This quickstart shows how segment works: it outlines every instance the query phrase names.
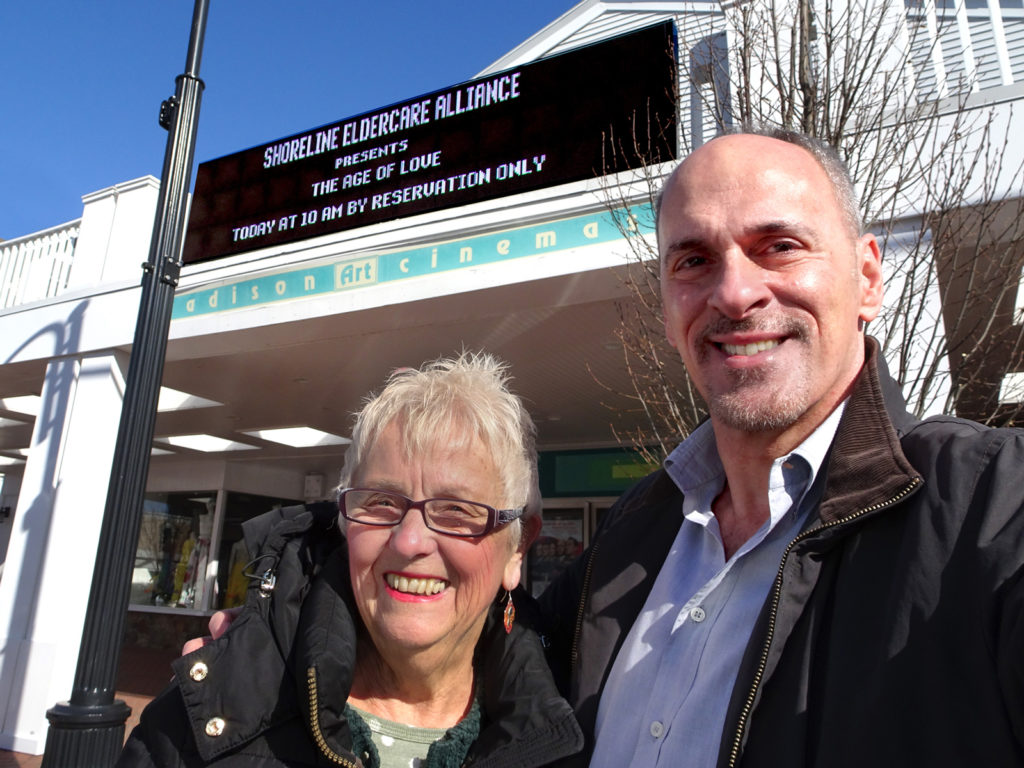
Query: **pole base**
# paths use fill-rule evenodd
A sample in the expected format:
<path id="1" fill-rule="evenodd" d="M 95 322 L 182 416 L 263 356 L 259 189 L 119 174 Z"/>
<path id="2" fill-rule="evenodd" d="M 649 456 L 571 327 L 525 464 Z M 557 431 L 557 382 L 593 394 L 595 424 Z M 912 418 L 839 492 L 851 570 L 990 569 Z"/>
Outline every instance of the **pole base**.
<path id="1" fill-rule="evenodd" d="M 125 723 L 132 710 L 123 700 L 116 700 L 111 703 L 99 705 L 84 705 L 61 702 L 46 712 L 49 725 L 41 768 L 111 768 L 122 751 L 124 741 Z"/>

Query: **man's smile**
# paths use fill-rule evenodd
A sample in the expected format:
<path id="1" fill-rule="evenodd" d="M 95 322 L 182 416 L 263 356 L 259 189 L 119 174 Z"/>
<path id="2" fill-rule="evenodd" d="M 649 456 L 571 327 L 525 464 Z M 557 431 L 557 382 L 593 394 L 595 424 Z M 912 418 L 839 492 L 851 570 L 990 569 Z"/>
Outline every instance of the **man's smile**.
<path id="1" fill-rule="evenodd" d="M 722 350 L 728 354 L 734 356 L 750 356 L 773 349 L 779 345 L 780 341 L 776 339 L 773 339 L 744 344 L 729 344 L 723 343 L 719 345 Z"/>

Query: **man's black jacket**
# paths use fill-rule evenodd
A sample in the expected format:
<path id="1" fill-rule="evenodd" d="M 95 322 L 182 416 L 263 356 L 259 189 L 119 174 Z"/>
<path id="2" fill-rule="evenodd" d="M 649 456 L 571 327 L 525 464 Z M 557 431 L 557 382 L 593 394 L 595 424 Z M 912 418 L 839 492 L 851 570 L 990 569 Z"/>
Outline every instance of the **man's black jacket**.
<path id="1" fill-rule="evenodd" d="M 816 519 L 788 548 L 744 654 L 722 736 L 719 766 L 819 766 L 830 768 L 876 766 L 1021 766 L 1024 756 L 1024 431 L 988 428 L 949 416 L 917 421 L 907 413 L 897 386 L 884 369 L 875 341 L 868 340 L 868 359 L 845 411 L 828 458 L 826 484 Z M 569 762 L 585 765 L 591 752 L 599 695 L 618 651 L 642 607 L 682 521 L 682 494 L 662 470 L 645 479 L 620 499 L 587 552 L 543 597 L 552 657 L 587 739 L 587 749 Z"/>

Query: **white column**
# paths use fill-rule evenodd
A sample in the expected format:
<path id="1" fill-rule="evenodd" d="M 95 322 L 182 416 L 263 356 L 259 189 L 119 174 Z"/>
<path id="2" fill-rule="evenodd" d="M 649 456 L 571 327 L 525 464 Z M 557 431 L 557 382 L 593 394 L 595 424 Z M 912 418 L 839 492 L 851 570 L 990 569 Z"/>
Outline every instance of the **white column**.
<path id="1" fill-rule="evenodd" d="M 83 212 L 68 283 L 68 290 L 87 288 L 102 283 L 126 281 L 140 283 L 142 275 L 141 266 L 148 258 L 160 182 L 151 175 L 126 182 L 83 196 Z"/>
<path id="2" fill-rule="evenodd" d="M 6 557 L 7 546 L 12 528 L 12 518 L 17 506 L 18 494 L 20 489 L 22 468 L 18 466 L 16 474 L 7 468 L 1 468 L 4 472 L 0 481 L 0 508 L 8 508 L 10 517 L 5 519 L 0 516 L 0 580 L 2 577 L 3 563 Z"/>
<path id="3" fill-rule="evenodd" d="M 71 695 L 120 416 L 126 356 L 109 353 L 54 359 L 49 363 L 15 515 L 0 590 L 0 673 L 0 748 L 41 755 L 47 732 L 46 709 Z"/>

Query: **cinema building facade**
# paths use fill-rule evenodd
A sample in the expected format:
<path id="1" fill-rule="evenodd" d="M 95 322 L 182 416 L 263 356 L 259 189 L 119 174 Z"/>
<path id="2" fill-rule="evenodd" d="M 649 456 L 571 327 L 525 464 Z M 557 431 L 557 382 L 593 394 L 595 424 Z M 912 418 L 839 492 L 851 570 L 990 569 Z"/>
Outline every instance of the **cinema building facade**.
<path id="1" fill-rule="evenodd" d="M 350 415 L 390 370 L 468 349 L 489 351 L 507 360 L 538 427 L 546 528 L 527 565 L 527 584 L 536 591 L 583 546 L 618 493 L 652 466 L 631 448 L 630 436 L 645 426 L 618 335 L 638 241 L 651 239 L 650 177 L 711 135 L 716 119 L 728 118 L 728 63 L 737 45 L 736 30 L 718 2 L 585 0 L 472 80 L 213 161 L 200 168 L 170 330 L 142 526 L 136 553 L 126 643 L 167 647 L 200 631 L 212 610 L 239 602 L 247 584 L 240 523 L 276 505 L 330 498 L 351 424 Z M 71 692 L 139 301 L 139 265 L 147 252 L 159 182 L 145 177 L 85 195 L 81 219 L 0 243 L 0 555 L 0 748 L 39 754 L 46 737 L 46 710 Z M 981 74 L 974 98 L 1004 121 L 1024 94 L 1024 9 L 1010 2 L 962 11 L 977 54 L 970 60 L 955 36 L 919 56 L 947 78 L 994 53 L 996 74 Z M 573 116 L 555 112 L 564 88 L 574 92 Z M 994 385 L 1012 393 L 1012 374 Z M 936 286 L 921 301 L 937 301 Z"/>

